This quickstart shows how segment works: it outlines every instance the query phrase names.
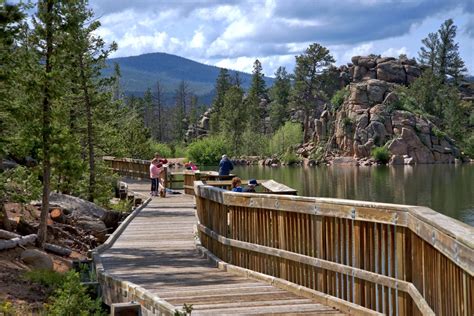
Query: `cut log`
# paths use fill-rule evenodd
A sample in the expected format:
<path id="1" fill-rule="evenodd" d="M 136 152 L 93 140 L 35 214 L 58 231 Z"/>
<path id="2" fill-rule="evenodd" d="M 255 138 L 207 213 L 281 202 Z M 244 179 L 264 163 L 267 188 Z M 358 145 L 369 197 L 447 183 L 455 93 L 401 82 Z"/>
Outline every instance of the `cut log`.
<path id="1" fill-rule="evenodd" d="M 35 234 L 31 234 L 31 235 L 20 237 L 13 238 L 9 240 L 0 240 L 0 250 L 2 250 L 14 248 L 18 246 L 23 246 L 27 244 L 32 244 L 36 241 L 37 237 L 37 235 Z"/>
<path id="2" fill-rule="evenodd" d="M 62 209 L 60 208 L 53 208 L 50 212 L 50 218 L 55 222 L 61 223 L 65 223 L 65 216 Z"/>
<path id="3" fill-rule="evenodd" d="M 57 245 L 46 243 L 44 245 L 44 250 L 62 256 L 69 256 L 72 252 L 72 250 L 68 248 L 62 247 Z"/>

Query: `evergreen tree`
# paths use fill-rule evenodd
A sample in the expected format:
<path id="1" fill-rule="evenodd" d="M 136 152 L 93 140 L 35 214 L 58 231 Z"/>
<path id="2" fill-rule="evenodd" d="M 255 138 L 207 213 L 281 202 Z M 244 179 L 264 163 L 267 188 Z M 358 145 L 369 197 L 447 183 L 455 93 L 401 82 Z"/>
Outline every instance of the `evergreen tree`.
<path id="1" fill-rule="evenodd" d="M 261 105 L 262 99 L 267 99 L 267 92 L 266 85 L 264 79 L 264 75 L 262 71 L 262 66 L 258 58 L 254 63 L 253 68 L 251 85 L 249 89 L 248 95 L 245 102 L 247 110 L 250 116 L 249 124 L 253 125 L 252 126 L 252 130 L 255 132 L 265 134 L 265 124 L 264 120 L 266 115 L 266 109 Z"/>
<path id="2" fill-rule="evenodd" d="M 184 141 L 185 133 L 188 127 L 188 113 L 187 113 L 190 93 L 188 84 L 184 81 L 181 82 L 177 89 L 175 93 L 175 108 L 174 115 L 175 113 L 174 122 L 175 122 L 174 127 L 174 139 L 179 142 Z"/>
<path id="3" fill-rule="evenodd" d="M 154 105 L 153 108 L 153 113 L 152 136 L 161 143 L 164 139 L 164 132 L 163 134 L 164 126 L 164 122 L 163 116 L 164 112 L 163 107 L 164 109 L 164 102 L 163 89 L 161 84 L 158 80 L 155 87 L 155 92 L 153 96 Z"/>
<path id="4" fill-rule="evenodd" d="M 243 93 L 242 89 L 235 86 L 232 86 L 226 93 L 224 99 L 224 104 L 222 109 L 221 118 L 222 133 L 226 139 L 228 139 L 234 154 L 241 154 L 242 136 L 242 131 L 244 130 L 246 122 L 246 113 L 243 109 Z"/>
<path id="5" fill-rule="evenodd" d="M 427 38 L 422 40 L 424 47 L 421 47 L 419 54 L 419 62 L 427 66 L 437 75 L 441 78 L 443 84 L 447 78 L 452 78 L 455 84 L 457 84 L 466 70 L 464 62 L 459 54 L 459 44 L 455 42 L 455 38 L 457 29 L 452 19 L 447 19 L 441 26 L 437 33 L 430 33 Z"/>
<path id="6" fill-rule="evenodd" d="M 316 43 L 312 43 L 306 50 L 305 53 L 296 57 L 296 67 L 294 73 L 294 90 L 291 98 L 294 106 L 302 111 L 304 116 L 303 129 L 303 141 L 308 142 L 310 137 L 309 132 L 309 118 L 317 106 L 317 101 L 323 99 L 325 95 L 323 88 L 324 88 L 324 83 L 320 75 L 334 62 L 334 58 L 330 54 L 328 49 Z"/>
<path id="7" fill-rule="evenodd" d="M 275 131 L 287 121 L 289 113 L 288 108 L 289 100 L 291 89 L 291 81 L 290 76 L 286 71 L 285 67 L 279 67 L 275 73 L 275 79 L 274 83 L 269 92 L 271 100 L 270 107 L 270 118 L 272 130 Z"/>
<path id="8" fill-rule="evenodd" d="M 210 129 L 211 133 L 216 134 L 220 131 L 220 117 L 224 103 L 224 98 L 226 93 L 232 85 L 230 76 L 227 69 L 221 68 L 218 76 L 216 80 L 215 89 L 215 96 L 212 104 L 213 112 L 210 119 Z"/>

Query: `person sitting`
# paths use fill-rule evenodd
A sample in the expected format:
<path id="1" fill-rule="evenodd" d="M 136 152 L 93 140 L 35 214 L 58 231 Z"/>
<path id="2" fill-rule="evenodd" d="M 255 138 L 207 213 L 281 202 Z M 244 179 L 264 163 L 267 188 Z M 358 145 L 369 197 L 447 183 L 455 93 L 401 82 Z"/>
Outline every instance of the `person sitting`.
<path id="1" fill-rule="evenodd" d="M 232 191 L 235 192 L 243 192 L 243 190 L 241 186 L 241 179 L 238 177 L 234 177 L 231 184 L 232 186 Z"/>
<path id="2" fill-rule="evenodd" d="M 245 190 L 243 191 L 246 192 L 251 192 L 255 193 L 256 192 L 255 187 L 259 185 L 256 179 L 252 179 L 248 181 L 248 184 Z"/>
<path id="3" fill-rule="evenodd" d="M 198 170 L 197 166 L 191 161 L 190 161 L 184 165 L 186 170 L 191 170 L 193 171 Z"/>
<path id="4" fill-rule="evenodd" d="M 229 175 L 231 170 L 233 170 L 233 165 L 226 154 L 224 154 L 223 156 L 222 154 L 222 159 L 220 160 L 219 167 L 219 176 L 227 176 Z"/>

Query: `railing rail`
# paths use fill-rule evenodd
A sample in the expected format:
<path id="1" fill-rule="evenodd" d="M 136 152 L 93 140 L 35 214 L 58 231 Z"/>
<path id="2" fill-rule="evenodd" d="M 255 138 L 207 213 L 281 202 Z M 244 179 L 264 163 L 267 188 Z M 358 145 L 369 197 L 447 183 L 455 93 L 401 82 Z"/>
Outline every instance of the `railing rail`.
<path id="1" fill-rule="evenodd" d="M 236 193 L 209 186 L 197 180 L 194 187 L 199 221 L 198 230 L 202 245 L 222 260 L 231 264 L 282 279 L 385 314 L 404 315 L 474 315 L 474 228 L 464 224 L 424 207 L 323 198 L 315 198 L 264 194 Z"/>
<path id="2" fill-rule="evenodd" d="M 146 160 L 127 158 L 119 158 L 107 156 L 102 158 L 108 166 L 110 168 L 115 172 L 122 176 L 140 179 L 149 179 L 149 170 L 150 160 Z M 174 184 L 182 185 L 184 181 L 177 178 L 183 174 L 179 172 L 177 173 L 170 172 L 168 168 L 164 168 L 164 173 L 163 177 L 165 181 L 164 186 L 168 188 L 175 188 Z"/>

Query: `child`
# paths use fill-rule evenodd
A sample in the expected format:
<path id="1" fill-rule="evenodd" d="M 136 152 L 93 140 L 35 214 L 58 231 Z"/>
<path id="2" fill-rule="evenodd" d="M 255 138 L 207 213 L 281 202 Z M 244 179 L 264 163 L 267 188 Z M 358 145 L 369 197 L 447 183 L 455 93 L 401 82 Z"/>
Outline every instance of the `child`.
<path id="1" fill-rule="evenodd" d="M 160 184 L 160 175 L 162 171 L 162 165 L 157 158 L 153 158 L 150 164 L 150 172 L 151 186 L 151 190 L 150 195 L 153 196 L 157 196 Z"/>
<path id="2" fill-rule="evenodd" d="M 232 180 L 232 191 L 235 192 L 243 192 L 243 190 L 241 186 L 241 179 L 238 177 L 234 177 Z"/>

